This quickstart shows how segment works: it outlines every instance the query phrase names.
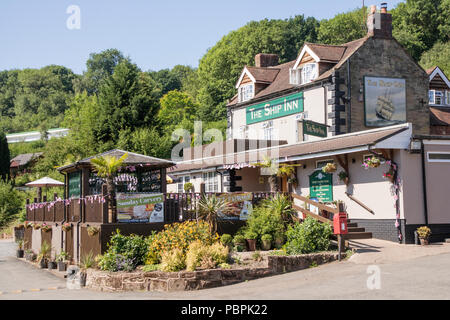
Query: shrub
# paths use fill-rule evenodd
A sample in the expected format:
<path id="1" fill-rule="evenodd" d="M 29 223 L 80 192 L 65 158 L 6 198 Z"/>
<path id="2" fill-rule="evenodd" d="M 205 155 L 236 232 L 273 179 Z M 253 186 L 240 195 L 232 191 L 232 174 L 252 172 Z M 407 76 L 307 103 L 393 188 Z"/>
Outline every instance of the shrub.
<path id="1" fill-rule="evenodd" d="M 21 211 L 23 204 L 22 194 L 11 186 L 11 184 L 0 179 L 0 229 L 6 226 L 10 223 L 16 219 Z"/>
<path id="2" fill-rule="evenodd" d="M 148 247 L 147 241 L 141 236 L 135 235 L 123 236 L 118 229 L 115 234 L 113 234 L 108 245 L 108 249 L 106 253 L 99 258 L 98 264 L 101 270 L 116 271 L 123 270 L 127 271 L 134 270 L 138 265 L 143 264 L 147 255 Z"/>
<path id="3" fill-rule="evenodd" d="M 416 230 L 419 237 L 419 238 L 423 239 L 427 239 L 429 238 L 431 234 L 431 230 L 430 228 L 426 226 L 422 226 L 422 227 L 417 228 L 417 230 Z"/>
<path id="4" fill-rule="evenodd" d="M 257 233 L 250 230 L 248 230 L 245 234 L 245 238 L 250 240 L 250 239 L 252 240 L 257 239 L 258 235 Z"/>
<path id="5" fill-rule="evenodd" d="M 176 248 L 170 251 L 165 251 L 161 253 L 161 263 L 160 267 L 162 271 L 170 272 L 174 272 L 182 270 L 186 267 L 185 260 L 185 256 L 182 249 Z"/>
<path id="6" fill-rule="evenodd" d="M 264 234 L 261 236 L 261 240 L 264 241 L 272 241 L 273 238 L 272 235 L 268 234 Z"/>
<path id="7" fill-rule="evenodd" d="M 161 265 L 159 264 L 155 264 L 151 265 L 147 265 L 143 266 L 142 270 L 145 272 L 150 272 L 159 270 L 161 267 Z"/>
<path id="8" fill-rule="evenodd" d="M 223 234 L 220 239 L 220 240 L 223 245 L 227 245 L 231 244 L 233 239 L 231 235 L 229 234 Z"/>
<path id="9" fill-rule="evenodd" d="M 207 269 L 213 268 L 220 264 L 225 263 L 227 259 L 229 253 L 228 248 L 217 242 L 209 246 L 204 246 L 200 241 L 196 241 L 190 244 L 189 249 L 186 256 L 186 267 L 188 271 L 193 271 L 198 268 Z"/>
<path id="10" fill-rule="evenodd" d="M 297 223 L 289 227 L 286 233 L 287 239 L 287 243 L 285 244 L 285 248 L 288 254 L 302 254 L 328 250 L 330 243 L 330 237 L 332 234 L 331 226 L 329 224 L 321 223 L 313 218 L 307 217 L 303 223 Z"/>
<path id="11" fill-rule="evenodd" d="M 281 216 L 281 215 L 274 211 L 270 208 L 263 205 L 255 207 L 253 211 L 247 221 L 246 226 L 242 228 L 244 232 L 250 231 L 256 233 L 258 238 L 265 234 L 269 234 L 275 237 L 275 234 L 280 232 L 284 233 L 285 229 L 285 225 Z"/>
<path id="12" fill-rule="evenodd" d="M 204 221 L 187 221 L 182 223 L 176 223 L 165 226 L 164 230 L 158 233 L 154 232 L 148 239 L 148 252 L 146 258 L 146 264 L 159 264 L 162 260 L 162 252 L 169 251 L 176 249 L 180 249 L 183 255 L 185 255 L 190 244 L 194 241 L 199 240 L 205 245 L 209 245 L 215 242 L 219 239 L 219 235 L 210 233 L 208 224 Z"/>
<path id="13" fill-rule="evenodd" d="M 233 242 L 236 246 L 236 244 L 240 244 L 245 243 L 245 237 L 242 235 L 238 234 L 233 238 Z"/>

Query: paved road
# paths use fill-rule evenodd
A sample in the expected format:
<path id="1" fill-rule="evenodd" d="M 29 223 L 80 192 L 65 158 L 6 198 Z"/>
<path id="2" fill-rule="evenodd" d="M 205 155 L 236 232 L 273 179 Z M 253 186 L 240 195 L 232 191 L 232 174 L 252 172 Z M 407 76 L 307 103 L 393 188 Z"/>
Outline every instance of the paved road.
<path id="1" fill-rule="evenodd" d="M 383 248 L 366 249 L 348 261 L 332 263 L 314 268 L 247 282 L 225 287 L 189 292 L 176 292 L 172 293 L 152 292 L 106 293 L 90 291 L 86 289 L 78 290 L 70 290 L 65 287 L 65 281 L 56 277 L 44 270 L 40 270 L 14 258 L 14 245 L 10 242 L 0 240 L 0 283 L 1 299 L 126 299 L 288 299 L 450 299 L 450 253 L 446 250 L 431 248 L 424 254 L 417 254 L 410 259 L 406 258 L 380 262 L 380 259 L 361 259 L 365 252 L 377 252 L 379 256 L 383 256 Z M 367 280 L 375 275 L 367 273 L 369 267 L 380 271 L 380 289 L 368 289 Z M 409 248 L 401 247 L 402 250 L 418 250 L 415 248 Z M 371 287 L 376 286 L 377 282 L 370 281 Z M 29 291 L 32 289 L 42 289 L 39 291 Z M 374 260 L 378 263 L 373 267 Z"/>

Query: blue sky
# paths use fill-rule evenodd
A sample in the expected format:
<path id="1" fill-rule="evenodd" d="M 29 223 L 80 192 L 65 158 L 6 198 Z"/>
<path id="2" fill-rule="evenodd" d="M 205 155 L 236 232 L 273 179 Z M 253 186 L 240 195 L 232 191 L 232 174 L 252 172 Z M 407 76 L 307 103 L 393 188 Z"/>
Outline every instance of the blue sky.
<path id="1" fill-rule="evenodd" d="M 51 64 L 63 65 L 78 73 L 82 73 L 90 53 L 110 48 L 117 48 L 130 57 L 143 70 L 158 70 L 180 64 L 198 66 L 198 61 L 208 49 L 229 32 L 242 26 L 252 20 L 289 18 L 298 14 L 313 16 L 319 19 L 330 18 L 337 14 L 362 6 L 362 0 L 322 0 L 318 1 L 304 0 L 228 0 L 224 1 L 210 0 L 167 0 L 163 1 L 147 0 L 51 0 L 28 1 L 24 0 L 0 0 L 0 38 L 2 43 L 0 55 L 0 70 L 19 68 L 38 68 Z M 69 30 L 65 24 L 71 14 L 65 13 L 70 5 L 78 5 L 81 13 L 81 24 L 80 29 Z M 387 1 L 389 8 L 395 7 L 401 0 Z M 374 4 L 379 5 L 381 1 L 364 0 L 366 5 Z"/>

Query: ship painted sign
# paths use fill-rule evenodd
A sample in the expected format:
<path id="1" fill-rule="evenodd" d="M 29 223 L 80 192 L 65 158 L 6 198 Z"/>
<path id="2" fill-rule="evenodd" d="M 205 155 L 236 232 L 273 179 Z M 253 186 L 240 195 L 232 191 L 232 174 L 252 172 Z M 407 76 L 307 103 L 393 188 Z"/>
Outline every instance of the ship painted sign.
<path id="1" fill-rule="evenodd" d="M 378 127 L 404 123 L 406 122 L 406 80 L 399 78 L 375 77 L 370 77 L 366 76 L 364 79 L 365 114 L 365 125 L 371 127 Z"/>
<path id="2" fill-rule="evenodd" d="M 262 103 L 250 106 L 246 108 L 246 121 L 247 125 L 285 116 L 298 113 L 303 112 L 304 108 L 303 103 L 303 92 L 299 92 L 291 95 L 275 99 Z"/>

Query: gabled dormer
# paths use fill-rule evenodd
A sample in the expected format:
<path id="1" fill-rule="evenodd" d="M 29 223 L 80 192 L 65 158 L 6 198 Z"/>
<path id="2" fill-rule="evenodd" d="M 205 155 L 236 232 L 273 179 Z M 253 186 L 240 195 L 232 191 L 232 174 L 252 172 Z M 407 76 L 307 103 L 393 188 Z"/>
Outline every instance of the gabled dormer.
<path id="1" fill-rule="evenodd" d="M 305 43 L 302 48 L 300 53 L 294 65 L 290 70 L 290 75 L 289 80 L 291 84 L 300 85 L 309 83 L 313 81 L 326 71 L 330 69 L 341 60 L 347 47 L 343 46 L 325 45 L 319 44 Z"/>
<path id="2" fill-rule="evenodd" d="M 278 63 L 278 56 L 274 54 L 257 54 L 255 57 L 255 66 L 245 66 L 236 84 L 236 88 L 238 91 L 237 97 L 238 103 L 246 102 L 254 98 L 256 94 L 265 88 L 273 82 L 280 70 L 276 66 Z"/>
<path id="3" fill-rule="evenodd" d="M 429 102 L 430 106 L 441 107 L 445 106 L 446 107 L 450 107 L 450 82 L 446 75 L 442 71 L 438 66 L 432 68 L 427 70 L 427 72 L 429 75 Z"/>

